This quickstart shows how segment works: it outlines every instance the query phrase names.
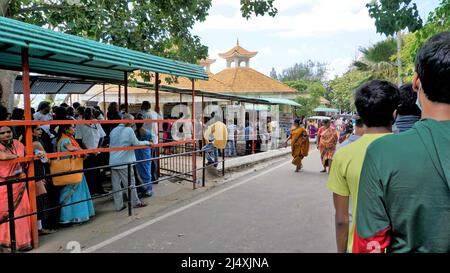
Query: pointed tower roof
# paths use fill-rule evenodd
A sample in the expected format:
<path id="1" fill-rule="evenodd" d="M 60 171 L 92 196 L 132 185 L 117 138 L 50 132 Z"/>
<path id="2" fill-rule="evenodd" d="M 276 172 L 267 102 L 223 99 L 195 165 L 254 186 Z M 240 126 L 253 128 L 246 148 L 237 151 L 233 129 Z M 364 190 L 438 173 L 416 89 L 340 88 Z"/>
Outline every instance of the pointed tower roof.
<path id="1" fill-rule="evenodd" d="M 219 53 L 219 56 L 225 59 L 237 57 L 244 57 L 251 58 L 255 56 L 258 52 L 254 51 L 256 52 L 249 51 L 243 48 L 239 45 L 239 40 L 238 38 L 236 46 L 224 53 Z"/>

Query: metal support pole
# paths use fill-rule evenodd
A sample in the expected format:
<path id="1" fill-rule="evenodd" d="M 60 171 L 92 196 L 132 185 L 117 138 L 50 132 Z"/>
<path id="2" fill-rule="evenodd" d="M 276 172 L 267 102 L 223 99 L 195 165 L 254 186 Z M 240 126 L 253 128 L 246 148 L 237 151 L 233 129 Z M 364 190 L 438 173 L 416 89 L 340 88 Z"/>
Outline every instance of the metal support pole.
<path id="1" fill-rule="evenodd" d="M 106 112 L 106 104 L 105 89 L 105 84 L 103 84 L 103 110 L 105 114 Z"/>
<path id="2" fill-rule="evenodd" d="M 23 85 L 24 107 L 24 113 L 25 121 L 32 121 L 31 108 L 31 103 L 29 67 L 29 55 L 28 48 L 22 48 L 22 81 Z M 32 125 L 25 125 L 25 140 L 26 156 L 32 156 L 34 155 L 32 131 Z M 34 216 L 30 216 L 33 247 L 36 248 L 39 246 L 39 242 L 37 222 L 37 215 L 32 215 Z M 35 185 L 34 181 L 29 184 L 28 192 L 31 212 L 37 212 L 36 196 Z M 34 161 L 30 161 L 28 166 L 28 177 L 34 177 Z"/>
<path id="3" fill-rule="evenodd" d="M 132 210 L 131 193 L 131 164 L 129 164 L 127 165 L 128 171 L 128 196 L 127 200 L 128 204 L 128 215 L 131 216 L 132 214 Z"/>
<path id="4" fill-rule="evenodd" d="M 16 252 L 16 245 L 15 220 L 12 219 L 15 217 L 14 212 L 14 203 L 13 188 L 13 184 L 9 183 L 7 185 L 8 205 L 9 216 L 8 214 L 9 220 L 10 241 L 11 247 L 11 252 L 14 253 Z"/>
<path id="5" fill-rule="evenodd" d="M 125 71 L 124 74 L 124 89 L 125 105 L 125 110 L 127 114 L 128 112 L 128 72 Z"/>
<path id="6" fill-rule="evenodd" d="M 159 116 L 160 112 L 160 107 L 159 94 L 160 84 L 159 73 L 155 73 L 155 111 Z M 159 159 L 156 161 L 157 173 L 156 171 L 157 177 L 155 178 L 159 179 L 161 172 L 161 163 Z M 159 135 L 160 123 L 157 123 L 157 134 L 158 144 L 159 142 Z M 156 157 L 160 157 L 160 147 L 156 148 Z"/>
<path id="7" fill-rule="evenodd" d="M 119 106 L 118 104 L 119 108 L 121 104 L 121 85 L 119 85 L 118 96 L 118 102 Z"/>
<path id="8" fill-rule="evenodd" d="M 205 151 L 202 151 L 202 158 L 203 156 L 202 161 L 203 161 L 202 164 L 202 187 L 205 187 L 205 179 L 206 170 L 205 166 L 206 168 L 205 160 L 206 162 L 205 155 Z"/>
<path id="9" fill-rule="evenodd" d="M 225 149 L 223 149 L 222 152 L 222 175 L 225 176 Z"/>
<path id="10" fill-rule="evenodd" d="M 191 119 L 192 117 L 192 132 L 193 146 L 193 151 L 196 151 L 196 138 L 195 119 L 195 84 L 194 79 L 191 79 L 192 83 L 192 114 Z M 193 189 L 197 188 L 196 187 L 197 179 L 196 170 L 197 172 L 196 159 L 197 156 L 195 152 L 193 152 L 192 157 L 192 171 L 193 185 Z"/>

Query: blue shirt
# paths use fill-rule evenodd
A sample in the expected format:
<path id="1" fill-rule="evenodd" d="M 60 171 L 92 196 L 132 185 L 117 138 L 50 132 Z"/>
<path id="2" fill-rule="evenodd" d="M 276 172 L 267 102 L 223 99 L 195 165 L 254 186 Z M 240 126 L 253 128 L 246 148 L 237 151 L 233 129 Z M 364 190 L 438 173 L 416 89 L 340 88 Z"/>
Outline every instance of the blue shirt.
<path id="1" fill-rule="evenodd" d="M 139 146 L 150 145 L 150 141 L 139 141 L 131 127 L 127 127 L 123 124 L 121 124 L 113 129 L 110 134 L 110 148 L 114 148 L 135 146 Z M 112 165 L 126 163 L 131 163 L 136 161 L 135 153 L 134 150 L 125 150 L 121 151 L 114 151 L 110 152 L 109 164 Z M 112 167 L 112 169 L 122 169 L 127 168 L 127 164 L 122 166 Z"/>
<path id="2" fill-rule="evenodd" d="M 412 128 L 415 123 L 421 119 L 421 117 L 417 116 L 399 116 L 395 122 L 395 124 L 394 124 L 397 129 L 398 130 L 393 132 L 397 133 L 401 133 L 406 131 Z"/>

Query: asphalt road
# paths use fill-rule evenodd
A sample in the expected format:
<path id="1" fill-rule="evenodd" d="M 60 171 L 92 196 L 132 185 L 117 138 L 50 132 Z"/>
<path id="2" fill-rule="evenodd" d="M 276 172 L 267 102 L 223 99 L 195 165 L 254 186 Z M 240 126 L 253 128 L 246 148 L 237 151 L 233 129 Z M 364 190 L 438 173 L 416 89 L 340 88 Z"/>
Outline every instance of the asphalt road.
<path id="1" fill-rule="evenodd" d="M 320 173 L 321 167 L 317 150 L 313 150 L 310 155 L 304 162 L 304 167 L 300 173 L 295 173 L 289 157 L 276 160 L 263 170 L 253 172 L 238 179 L 222 185 L 196 198 L 169 210 L 152 219 L 130 224 L 105 237 L 98 237 L 82 250 L 88 252 L 152 252 L 161 253 L 184 252 L 228 253 L 241 252 L 249 253 L 258 252 L 321 252 L 335 252 L 334 225 L 334 215 L 331 195 L 325 187 L 327 175 Z"/>

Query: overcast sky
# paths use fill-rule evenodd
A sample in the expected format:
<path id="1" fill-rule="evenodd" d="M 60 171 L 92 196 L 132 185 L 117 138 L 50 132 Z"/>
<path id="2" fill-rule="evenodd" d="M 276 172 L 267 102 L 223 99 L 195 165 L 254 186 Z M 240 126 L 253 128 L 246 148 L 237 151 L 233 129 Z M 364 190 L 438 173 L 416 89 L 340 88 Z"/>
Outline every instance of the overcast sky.
<path id="1" fill-rule="evenodd" d="M 250 51 L 259 51 L 258 55 L 251 59 L 250 66 L 268 76 L 273 66 L 279 74 L 284 69 L 291 66 L 297 62 L 305 62 L 309 60 L 324 62 L 328 64 L 330 79 L 345 72 L 351 62 L 358 54 L 358 48 L 362 46 L 367 47 L 384 38 L 384 37 L 376 33 L 374 22 L 369 16 L 365 4 L 370 0 L 275 0 L 275 5 L 278 9 L 278 15 L 274 18 L 269 16 L 261 17 L 254 17 L 247 21 L 241 17 L 239 0 L 213 0 L 210 14 L 205 22 L 195 24 L 193 32 L 201 37 L 203 43 L 209 47 L 210 58 L 217 59 L 216 63 L 211 66 L 212 73 L 217 73 L 226 67 L 226 62 L 218 56 L 218 53 L 224 52 L 235 46 L 238 37 L 240 45 Z M 428 14 L 438 6 L 440 0 L 416 0 L 422 20 L 426 20 Z"/>

